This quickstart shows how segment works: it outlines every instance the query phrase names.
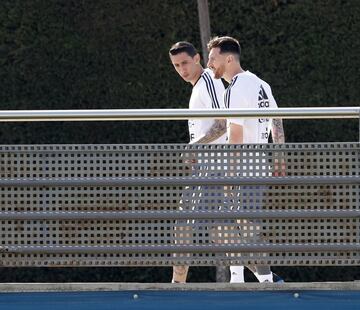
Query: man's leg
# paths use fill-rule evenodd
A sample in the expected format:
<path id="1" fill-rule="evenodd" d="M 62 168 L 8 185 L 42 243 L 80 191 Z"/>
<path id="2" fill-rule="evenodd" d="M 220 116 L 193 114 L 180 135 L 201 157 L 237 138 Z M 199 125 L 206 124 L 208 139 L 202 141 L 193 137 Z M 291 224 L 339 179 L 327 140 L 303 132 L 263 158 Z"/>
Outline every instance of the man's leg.
<path id="1" fill-rule="evenodd" d="M 273 279 L 273 274 L 270 268 L 270 266 L 258 266 L 250 265 L 252 266 L 247 266 L 249 270 L 251 270 L 254 274 L 260 283 L 269 282 L 271 283 L 274 282 Z"/>
<path id="2" fill-rule="evenodd" d="M 237 238 L 237 234 L 236 230 L 237 230 L 235 226 L 218 226 L 216 230 L 212 232 L 214 242 L 220 244 L 228 244 L 229 240 L 233 240 Z M 240 266 L 239 265 L 235 266 L 230 266 L 230 283 L 244 283 L 244 266 Z M 227 256 L 231 255 L 231 253 L 226 253 L 226 257 Z"/>
<path id="3" fill-rule="evenodd" d="M 174 239 L 175 237 L 174 244 L 189 244 L 189 241 L 191 238 L 192 227 L 190 226 L 190 222 L 186 220 L 177 220 L 174 229 L 175 233 L 174 234 Z M 194 193 L 196 193 L 196 187 L 185 187 L 185 190 L 182 196 L 179 209 L 181 211 L 188 210 L 190 205 L 192 210 L 195 210 L 196 204 L 193 198 Z M 181 265 L 173 265 L 173 274 L 172 278 L 171 283 L 186 283 L 189 266 Z"/>
<path id="4" fill-rule="evenodd" d="M 188 272 L 189 266 L 173 266 L 173 272 L 172 283 L 186 283 L 187 276 Z"/>
<path id="5" fill-rule="evenodd" d="M 244 283 L 244 267 L 242 266 L 230 266 L 230 283 Z"/>
<path id="6" fill-rule="evenodd" d="M 173 268 L 173 272 L 172 283 L 186 283 L 187 276 L 189 268 L 189 266 L 181 265 L 174 265 Z M 189 226 L 182 226 L 178 227 L 175 227 L 175 244 L 184 244 L 182 243 L 188 244 L 188 240 L 180 240 L 184 238 L 188 239 L 190 235 L 189 234 L 189 230 L 190 230 Z M 181 224 L 184 225 L 184 221 L 179 221 L 178 220 L 177 225 Z"/>
<path id="7" fill-rule="evenodd" d="M 252 271 L 260 283 L 268 282 L 270 283 L 277 282 L 274 279 L 274 275 L 271 270 L 269 265 L 250 265 L 246 267 Z M 256 187 L 248 186 L 247 189 L 253 192 L 253 196 L 251 206 L 250 204 L 250 209 L 254 209 L 259 210 L 263 209 L 264 200 L 266 199 L 265 192 L 267 191 L 267 187 L 263 186 L 254 186 Z M 264 242 L 263 233 L 263 226 L 261 220 L 253 220 L 248 222 L 253 225 L 254 235 L 250 236 L 259 242 Z"/>
<path id="8" fill-rule="evenodd" d="M 245 282 L 244 277 L 244 266 L 241 266 L 238 265 L 234 266 L 230 266 L 230 283 L 243 283 Z M 225 210 L 232 210 L 233 208 L 233 199 L 229 199 L 227 198 L 232 197 L 231 189 L 234 189 L 226 186 L 224 187 L 225 195 L 226 199 L 224 199 L 224 204 L 222 208 L 220 209 Z M 237 226 L 230 226 L 228 227 L 223 227 L 223 229 L 228 229 L 233 231 L 234 232 L 229 235 L 227 235 L 227 237 L 233 240 L 239 239 L 240 241 L 240 233 L 237 232 Z M 224 239 L 224 243 L 227 244 L 229 240 Z"/>

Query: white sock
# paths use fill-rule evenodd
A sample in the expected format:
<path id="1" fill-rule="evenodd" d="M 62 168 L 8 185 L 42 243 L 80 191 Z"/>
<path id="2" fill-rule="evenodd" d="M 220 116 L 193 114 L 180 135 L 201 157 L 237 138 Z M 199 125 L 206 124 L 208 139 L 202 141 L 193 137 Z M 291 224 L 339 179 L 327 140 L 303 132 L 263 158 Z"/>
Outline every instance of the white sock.
<path id="1" fill-rule="evenodd" d="M 272 273 L 265 275 L 259 275 L 259 274 L 255 272 L 254 274 L 257 278 L 260 283 L 268 282 L 269 283 L 273 283 L 273 275 Z"/>
<path id="2" fill-rule="evenodd" d="M 242 266 L 230 266 L 230 273 L 231 277 L 230 279 L 230 283 L 244 283 L 244 267 Z"/>

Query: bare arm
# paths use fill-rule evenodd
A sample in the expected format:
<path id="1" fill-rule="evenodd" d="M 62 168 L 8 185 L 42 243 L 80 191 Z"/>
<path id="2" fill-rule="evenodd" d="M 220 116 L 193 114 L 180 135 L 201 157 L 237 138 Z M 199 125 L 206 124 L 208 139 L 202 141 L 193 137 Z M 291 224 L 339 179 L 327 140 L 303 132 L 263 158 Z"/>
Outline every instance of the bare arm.
<path id="1" fill-rule="evenodd" d="M 229 144 L 242 144 L 243 142 L 243 126 L 233 123 L 231 123 L 230 126 L 229 134 L 228 141 L 229 139 Z"/>
<path id="2" fill-rule="evenodd" d="M 282 119 L 273 119 L 272 122 L 272 134 L 273 142 L 276 143 L 285 143 L 285 136 L 283 126 Z"/>
<path id="3" fill-rule="evenodd" d="M 273 142 L 276 143 L 281 143 L 279 144 L 285 143 L 285 136 L 282 121 L 281 119 L 273 119 L 272 124 L 272 132 Z M 286 166 L 285 162 L 284 153 L 282 152 L 275 152 L 274 155 L 275 155 L 274 162 L 274 167 L 273 176 L 285 176 L 286 174 Z"/>
<path id="4" fill-rule="evenodd" d="M 243 126 L 234 123 L 230 123 L 229 133 L 228 140 L 229 144 L 243 144 Z M 228 161 L 228 168 L 227 175 L 232 177 L 236 175 L 237 169 L 237 158 L 239 157 L 239 153 L 236 152 Z M 224 186 L 225 194 L 225 196 L 232 196 L 233 194 L 232 192 L 233 186 Z"/>
<path id="5" fill-rule="evenodd" d="M 205 143 L 209 143 L 219 138 L 224 134 L 226 133 L 226 119 L 215 119 L 214 123 L 206 133 L 206 134 L 199 139 L 191 142 L 191 144 L 199 143 L 203 144 Z"/>

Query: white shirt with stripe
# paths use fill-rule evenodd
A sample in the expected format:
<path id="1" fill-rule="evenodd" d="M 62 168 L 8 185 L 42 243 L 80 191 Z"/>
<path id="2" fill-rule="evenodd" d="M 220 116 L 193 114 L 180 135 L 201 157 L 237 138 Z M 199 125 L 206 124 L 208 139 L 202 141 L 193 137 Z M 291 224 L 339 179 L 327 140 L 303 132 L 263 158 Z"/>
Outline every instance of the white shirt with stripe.
<path id="1" fill-rule="evenodd" d="M 199 79 L 193 87 L 192 92 L 189 103 L 189 110 L 210 109 L 225 109 L 224 103 L 222 99 L 225 88 L 221 80 L 219 79 L 215 79 L 211 70 L 205 69 L 201 75 Z M 214 119 L 191 119 L 188 121 L 190 141 L 199 139 L 200 137 L 204 136 L 214 123 Z M 210 143 L 226 143 L 226 133 L 225 135 Z"/>
<path id="2" fill-rule="evenodd" d="M 276 102 L 272 94 L 271 88 L 269 84 L 259 78 L 254 74 L 248 71 L 245 71 L 234 76 L 224 95 L 224 104 L 227 109 L 245 108 L 258 109 L 277 108 Z M 271 129 L 272 120 L 268 118 L 250 119 L 238 119 L 227 119 L 228 135 L 229 133 L 229 127 L 231 123 L 234 123 L 243 126 L 243 143 L 267 143 Z"/>

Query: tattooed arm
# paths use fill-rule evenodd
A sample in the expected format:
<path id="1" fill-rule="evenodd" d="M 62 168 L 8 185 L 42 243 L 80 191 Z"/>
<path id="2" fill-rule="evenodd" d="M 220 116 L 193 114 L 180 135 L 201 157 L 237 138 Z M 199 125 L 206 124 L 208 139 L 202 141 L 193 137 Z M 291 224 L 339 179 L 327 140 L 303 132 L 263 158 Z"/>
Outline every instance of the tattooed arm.
<path id="1" fill-rule="evenodd" d="M 272 175 L 275 176 L 285 176 L 286 174 L 286 167 L 285 154 L 282 152 L 274 152 L 274 170 Z M 278 143 L 280 144 L 285 143 L 285 136 L 282 121 L 281 119 L 273 119 L 272 124 L 272 135 L 273 141 L 274 143 Z"/>
<path id="2" fill-rule="evenodd" d="M 206 133 L 206 134 L 197 140 L 193 141 L 191 141 L 191 144 L 202 144 L 209 143 L 217 139 L 226 133 L 226 119 L 215 119 L 214 123 L 211 127 Z"/>
<path id="3" fill-rule="evenodd" d="M 273 142 L 276 143 L 285 143 L 285 136 L 282 121 L 282 119 L 273 119 L 272 122 L 272 134 Z"/>

